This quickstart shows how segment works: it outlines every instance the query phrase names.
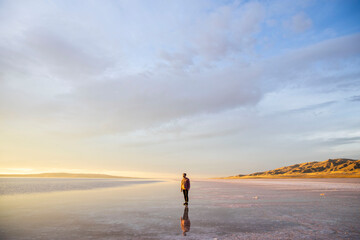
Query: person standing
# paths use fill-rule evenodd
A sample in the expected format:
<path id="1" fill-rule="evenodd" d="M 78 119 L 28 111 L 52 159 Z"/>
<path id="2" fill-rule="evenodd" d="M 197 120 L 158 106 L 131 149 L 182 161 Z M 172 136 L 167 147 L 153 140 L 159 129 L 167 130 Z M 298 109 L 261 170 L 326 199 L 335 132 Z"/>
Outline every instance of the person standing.
<path id="1" fill-rule="evenodd" d="M 185 202 L 184 205 L 188 205 L 189 197 L 188 198 L 188 193 L 190 189 L 190 179 L 185 176 L 188 174 L 184 173 L 183 174 L 183 178 L 181 182 L 181 190 L 183 193 Z"/>

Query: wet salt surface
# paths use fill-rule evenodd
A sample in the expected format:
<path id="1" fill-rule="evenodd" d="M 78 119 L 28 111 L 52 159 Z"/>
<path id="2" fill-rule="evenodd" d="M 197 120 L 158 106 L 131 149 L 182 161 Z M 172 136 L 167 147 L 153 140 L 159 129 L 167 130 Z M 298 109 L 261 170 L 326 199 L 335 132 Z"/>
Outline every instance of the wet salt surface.
<path id="1" fill-rule="evenodd" d="M 191 223 L 190 230 L 186 236 L 182 236 L 181 219 L 184 215 L 183 199 L 179 187 L 179 182 L 171 181 L 132 185 L 110 188 L 100 188 L 83 191 L 71 191 L 9 195 L 3 195 L 0 199 L 0 239 L 193 239 L 335 239 L 360 239 L 360 179 L 284 179 L 278 180 L 232 180 L 192 181 L 188 217 Z"/>
<path id="2" fill-rule="evenodd" d="M 134 179 L 127 178 L 121 179 L 90 179 L 86 178 L 82 179 L 78 178 L 0 178 L 0 195 L 17 194 L 23 194 L 43 192 L 63 191 L 78 190 L 88 190 L 98 188 L 102 188 L 115 187 L 136 184 L 153 183 L 157 181 Z"/>

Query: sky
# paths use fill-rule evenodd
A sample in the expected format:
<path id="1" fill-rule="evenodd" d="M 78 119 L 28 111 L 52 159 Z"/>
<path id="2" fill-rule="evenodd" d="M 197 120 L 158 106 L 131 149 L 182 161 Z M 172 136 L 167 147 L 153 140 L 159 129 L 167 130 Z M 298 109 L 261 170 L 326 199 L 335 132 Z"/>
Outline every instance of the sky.
<path id="1" fill-rule="evenodd" d="M 360 159 L 360 1 L 347 0 L 293 1 L 210 1 L 206 0 L 188 1 L 110 1 L 33 1 L 1 0 L 0 5 L 0 173 L 79 172 L 105 173 L 126 176 L 151 177 L 176 177 L 187 171 L 189 177 L 219 177 L 263 171 L 303 162 L 322 161 L 332 158 Z"/>

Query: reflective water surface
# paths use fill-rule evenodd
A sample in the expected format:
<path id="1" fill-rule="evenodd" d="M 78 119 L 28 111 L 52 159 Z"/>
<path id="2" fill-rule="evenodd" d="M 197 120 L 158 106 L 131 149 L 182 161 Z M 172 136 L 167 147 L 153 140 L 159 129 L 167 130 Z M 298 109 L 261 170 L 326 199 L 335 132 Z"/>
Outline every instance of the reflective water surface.
<path id="1" fill-rule="evenodd" d="M 135 179 L 128 178 L 120 179 L 100 179 L 78 178 L 0 178 L 0 195 L 19 194 L 29 193 L 48 192 L 60 191 L 81 190 L 86 190 L 98 188 L 118 187 L 121 186 L 137 184 L 153 183 L 158 181 L 153 180 Z"/>
<path id="2" fill-rule="evenodd" d="M 183 207 L 183 196 L 179 189 L 179 181 L 161 181 L 141 182 L 134 184 L 122 184 L 114 186 L 107 183 L 103 186 L 97 181 L 96 188 L 74 188 L 70 190 L 66 187 L 52 191 L 26 191 L 22 194 L 1 190 L 0 201 L 0 239 L 213 239 L 360 239 L 360 179 L 318 179 L 290 180 L 226 180 L 192 181 L 192 187 L 189 193 L 189 207 Z"/>
<path id="3" fill-rule="evenodd" d="M 186 233 L 190 231 L 191 221 L 190 223 L 189 214 L 189 210 L 188 206 L 185 206 L 183 216 L 181 218 L 181 227 L 183 234 L 183 236 L 186 236 Z"/>

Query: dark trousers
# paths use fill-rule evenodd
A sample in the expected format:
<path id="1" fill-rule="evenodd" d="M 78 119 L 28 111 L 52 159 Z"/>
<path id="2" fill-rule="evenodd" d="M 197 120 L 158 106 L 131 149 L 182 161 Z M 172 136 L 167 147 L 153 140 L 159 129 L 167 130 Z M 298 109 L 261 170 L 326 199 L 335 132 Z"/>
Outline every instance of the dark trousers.
<path id="1" fill-rule="evenodd" d="M 188 202 L 189 200 L 188 195 L 188 191 L 190 190 L 186 190 L 184 189 L 183 191 L 185 202 Z"/>

